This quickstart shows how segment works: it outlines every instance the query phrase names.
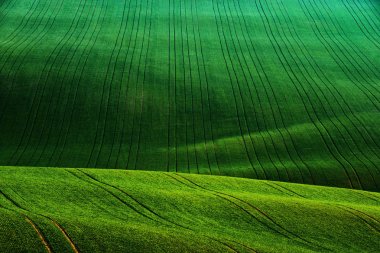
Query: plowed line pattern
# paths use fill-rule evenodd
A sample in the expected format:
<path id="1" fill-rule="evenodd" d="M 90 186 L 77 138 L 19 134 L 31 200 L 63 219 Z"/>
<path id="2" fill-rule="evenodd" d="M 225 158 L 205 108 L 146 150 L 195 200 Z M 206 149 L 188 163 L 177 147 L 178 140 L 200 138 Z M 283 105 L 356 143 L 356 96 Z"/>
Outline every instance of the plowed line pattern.
<path id="1" fill-rule="evenodd" d="M 343 0 L 276 0 L 270 1 L 248 0 L 126 0 L 114 2 L 107 0 L 60 1 L 56 0 L 6 0 L 0 7 L 0 106 L 0 165 L 127 169 L 134 170 L 154 170 L 231 176 L 343 187 L 375 191 L 380 191 L 380 141 L 379 137 L 380 89 L 380 17 L 378 4 L 372 0 L 353 1 Z"/>
<path id="2" fill-rule="evenodd" d="M 50 245 L 48 243 L 42 234 L 40 230 L 37 226 L 30 218 L 26 217 L 25 218 L 25 219 L 33 228 L 37 234 L 45 248 L 47 252 L 51 253 L 53 252 Z"/>

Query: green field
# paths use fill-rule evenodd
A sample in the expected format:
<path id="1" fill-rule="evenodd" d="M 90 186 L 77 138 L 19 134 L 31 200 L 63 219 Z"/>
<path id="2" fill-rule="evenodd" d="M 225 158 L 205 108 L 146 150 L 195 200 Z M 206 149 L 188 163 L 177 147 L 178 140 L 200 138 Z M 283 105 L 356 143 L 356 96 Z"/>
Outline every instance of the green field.
<path id="1" fill-rule="evenodd" d="M 0 244 L 3 252 L 18 252 L 29 251 L 44 252 L 45 248 L 35 229 L 36 227 L 51 251 L 58 252 L 69 252 L 73 246 L 78 252 L 292 252 L 376 252 L 380 247 L 380 194 L 354 190 L 226 177 L 193 175 L 157 172 L 87 169 L 67 169 L 2 167 L 0 171 L 1 190 L 0 195 Z"/>
<path id="2" fill-rule="evenodd" d="M 0 31 L 0 147 L 5 147 L 0 154 L 0 165 L 67 167 L 87 167 L 169 171 L 225 175 L 323 185 L 330 185 L 380 191 L 380 128 L 379 105 L 380 60 L 380 2 L 373 0 L 282 0 L 270 1 L 216 0 L 154 1 L 70 0 L 66 1 L 46 0 L 2 0 Z"/>
<path id="3" fill-rule="evenodd" d="M 0 0 L 0 252 L 291 252 L 380 252 L 380 0 Z"/>

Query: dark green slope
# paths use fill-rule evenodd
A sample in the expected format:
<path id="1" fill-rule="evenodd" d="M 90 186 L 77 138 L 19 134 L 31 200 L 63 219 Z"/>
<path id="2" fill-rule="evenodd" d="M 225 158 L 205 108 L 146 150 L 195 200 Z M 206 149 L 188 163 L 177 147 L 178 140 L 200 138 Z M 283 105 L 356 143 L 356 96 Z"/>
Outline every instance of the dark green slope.
<path id="1" fill-rule="evenodd" d="M 380 54 L 380 6 L 377 0 L 279 0 L 269 1 L 227 0 L 118 0 L 1 0 L 0 6 L 0 165 L 119 168 L 216 174 L 375 190 L 380 190 L 380 118 L 379 114 Z"/>
<path id="2" fill-rule="evenodd" d="M 62 169 L 42 168 L 0 167 L 0 247 L 2 252 L 76 252 L 149 252 L 346 252 L 377 252 L 380 246 L 380 194 L 355 190 L 226 177 L 175 173 L 88 169 Z"/>

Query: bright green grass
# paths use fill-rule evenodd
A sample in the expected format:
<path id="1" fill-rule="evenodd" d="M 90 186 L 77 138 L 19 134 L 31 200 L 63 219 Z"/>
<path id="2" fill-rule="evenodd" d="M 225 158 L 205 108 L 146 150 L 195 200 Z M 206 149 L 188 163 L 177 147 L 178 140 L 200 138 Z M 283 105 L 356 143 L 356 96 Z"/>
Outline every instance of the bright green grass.
<path id="1" fill-rule="evenodd" d="M 44 252 L 45 248 L 31 224 L 27 222 L 26 218 L 30 219 L 40 231 L 49 247 L 55 252 L 69 252 L 71 245 L 55 224 L 59 224 L 80 252 L 259 252 L 322 252 L 326 251 L 341 252 L 376 252 L 380 247 L 380 194 L 355 190 L 216 176 L 179 174 L 175 173 L 88 169 L 62 169 L 23 167 L 0 167 L 0 246 L 2 252 Z"/>
<path id="2" fill-rule="evenodd" d="M 242 0 L 0 0 L 0 165 L 119 168 L 215 174 L 374 190 L 380 191 L 380 117 L 379 113 L 380 67 L 380 2 L 376 0 L 277 0 L 270 1 Z"/>

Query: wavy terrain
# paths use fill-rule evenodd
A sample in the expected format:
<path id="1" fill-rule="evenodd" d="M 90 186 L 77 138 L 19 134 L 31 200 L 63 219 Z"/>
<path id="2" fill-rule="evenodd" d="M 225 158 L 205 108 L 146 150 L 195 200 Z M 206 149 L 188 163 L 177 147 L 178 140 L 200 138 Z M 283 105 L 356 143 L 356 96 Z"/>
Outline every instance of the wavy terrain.
<path id="1" fill-rule="evenodd" d="M 254 252 L 259 253 L 336 252 L 380 252 L 380 0 L 0 0 L 0 252 L 72 252 L 77 253 L 116 252 Z"/>
<path id="2" fill-rule="evenodd" d="M 379 191 L 380 179 L 380 127 L 379 105 L 380 61 L 380 2 L 375 0 L 284 0 L 264 1 L 232 0 L 124 0 L 120 1 L 112 0 L 1 0 L 0 5 L 0 165 L 67 167 L 87 167 L 169 171 L 224 175 L 354 188 Z"/>
<path id="3" fill-rule="evenodd" d="M 187 252 L 365 252 L 376 252 L 380 247 L 380 193 L 259 180 L 203 175 L 192 175 L 180 173 L 154 172 L 90 169 L 61 169 L 24 167 L 0 167 L 0 243 L 2 252 Z"/>

